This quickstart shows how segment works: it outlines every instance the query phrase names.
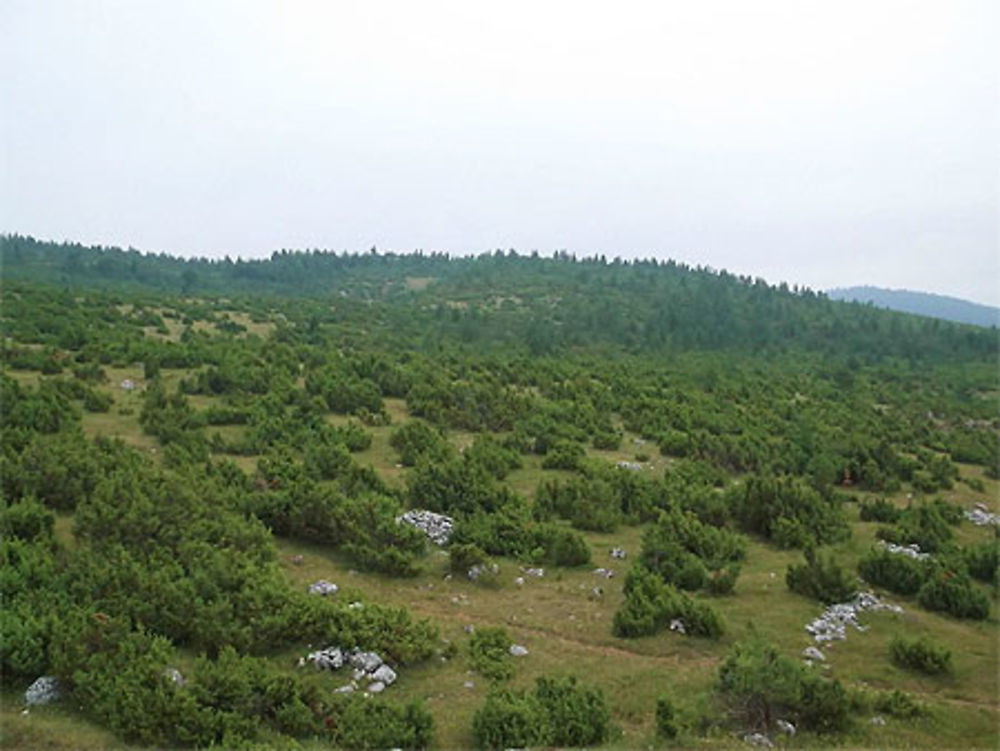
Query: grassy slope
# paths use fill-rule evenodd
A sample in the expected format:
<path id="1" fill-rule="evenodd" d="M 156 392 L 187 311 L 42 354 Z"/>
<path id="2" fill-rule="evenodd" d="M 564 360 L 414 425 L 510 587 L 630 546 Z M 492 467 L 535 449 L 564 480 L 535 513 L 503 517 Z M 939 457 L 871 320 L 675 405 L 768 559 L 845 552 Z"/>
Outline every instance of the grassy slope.
<path id="1" fill-rule="evenodd" d="M 522 587 L 513 582 L 521 573 L 515 561 L 503 560 L 499 586 L 488 589 L 460 579 L 445 579 L 447 558 L 441 551 L 429 552 L 422 576 L 404 580 L 356 572 L 349 561 L 329 549 L 289 540 L 277 541 L 290 582 L 301 588 L 321 577 L 339 583 L 344 598 L 356 591 L 375 601 L 406 605 L 416 615 L 432 618 L 459 648 L 457 658 L 404 670 L 390 694 L 397 699 L 422 698 L 434 714 L 438 747 L 469 747 L 471 719 L 489 687 L 486 680 L 467 671 L 465 625 L 503 625 L 531 654 L 518 660 L 514 685 L 530 685 L 541 674 L 573 673 L 604 688 L 621 734 L 611 745 L 629 748 L 653 745 L 653 706 L 659 694 L 673 698 L 684 720 L 710 707 L 710 691 L 718 663 L 731 644 L 745 634 L 750 622 L 795 658 L 810 641 L 802 626 L 821 612 L 821 605 L 788 592 L 783 572 L 801 553 L 779 550 L 754 539 L 734 596 L 714 599 L 730 630 L 719 643 L 667 633 L 643 639 L 617 639 L 610 634 L 612 618 L 621 601 L 622 575 L 606 580 L 587 568 L 547 570 L 543 579 L 529 578 Z M 890 719 L 885 728 L 871 727 L 863 717 L 846 743 L 863 747 L 994 748 L 998 742 L 997 612 L 985 623 L 962 622 L 923 611 L 914 603 L 892 598 L 904 606 L 904 614 L 868 614 L 868 632 L 850 632 L 846 641 L 827 648 L 830 674 L 852 685 L 904 689 L 934 707 L 930 719 L 911 722 Z M 6 691 L 1 711 L 4 748 L 121 748 L 120 742 L 65 707 L 43 708 L 22 716 L 16 691 Z M 84 430 L 90 435 L 115 435 L 156 457 L 156 444 L 138 428 L 139 395 L 122 392 L 118 385 L 126 377 L 141 383 L 141 368 L 112 370 L 106 387 L 117 399 L 109 414 L 84 414 Z M 956 674 L 943 680 L 920 677 L 894 667 L 888 659 L 888 642 L 895 635 L 929 634 L 953 647 Z M 356 456 L 396 485 L 406 478 L 387 439 L 393 427 L 372 428 L 373 446 Z M 612 534 L 587 534 L 596 566 L 609 566 L 624 575 L 625 566 L 607 556 L 611 546 L 621 545 L 632 555 L 640 549 L 641 529 L 624 527 Z M 873 542 L 876 525 L 855 521 L 853 538 L 836 549 L 837 558 L 851 567 Z M 530 496 L 541 476 L 565 474 L 541 469 L 538 458 L 526 457 L 525 467 L 509 477 L 510 486 Z M 965 505 L 983 501 L 1000 511 L 998 483 L 984 478 L 988 492 L 979 495 L 962 484 L 944 495 Z M 609 461 L 632 460 L 639 449 L 628 435 L 618 452 L 591 452 Z M 686 746 L 726 747 L 734 743 L 731 735 L 682 738 Z M 990 532 L 964 523 L 958 533 L 963 543 L 988 539 Z M 276 666 L 291 671 L 302 649 L 273 656 Z M 310 679 L 337 686 L 349 679 L 345 674 L 310 674 Z M 404 401 L 386 400 L 395 423 L 407 417 Z M 61 517 L 57 526 L 60 538 L 70 539 L 71 518 Z M 791 748 L 818 744 L 816 738 L 782 739 Z M 656 471 L 662 471 L 668 461 L 649 450 Z M 471 441 L 471 434 L 457 433 L 451 436 L 459 447 Z M 164 373 L 169 386 L 185 374 L 170 370 Z M 597 584 L 606 592 L 598 601 L 587 596 Z M 982 476 L 981 468 L 962 467 L 963 475 Z M 256 460 L 247 457 L 239 464 L 251 471 Z M 195 406 L 206 407 L 212 400 L 201 398 Z M 35 374 L 25 373 L 17 377 L 30 382 Z M 904 493 L 893 500 L 905 504 Z"/>

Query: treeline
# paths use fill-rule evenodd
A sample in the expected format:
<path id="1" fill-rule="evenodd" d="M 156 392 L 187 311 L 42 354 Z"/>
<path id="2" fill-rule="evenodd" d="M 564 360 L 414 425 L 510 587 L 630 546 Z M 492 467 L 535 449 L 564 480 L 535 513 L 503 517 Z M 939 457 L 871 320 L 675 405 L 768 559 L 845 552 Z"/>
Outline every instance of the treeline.
<path id="1" fill-rule="evenodd" d="M 323 251 L 277 252 L 263 261 L 184 259 L 120 249 L 49 243 L 18 235 L 0 236 L 4 278 L 67 286 L 211 296 L 279 296 L 333 299 L 341 310 L 358 303 L 371 319 L 389 319 L 410 343 L 443 335 L 476 347 L 517 348 L 538 355 L 601 345 L 641 352 L 721 349 L 778 353 L 805 350 L 839 355 L 861 364 L 896 357 L 924 361 L 995 356 L 996 332 L 829 300 L 811 290 L 768 285 L 762 280 L 668 261 L 583 258 L 560 252 L 551 258 L 500 251 L 475 257 L 451 258 L 445 254 L 341 253 Z"/>

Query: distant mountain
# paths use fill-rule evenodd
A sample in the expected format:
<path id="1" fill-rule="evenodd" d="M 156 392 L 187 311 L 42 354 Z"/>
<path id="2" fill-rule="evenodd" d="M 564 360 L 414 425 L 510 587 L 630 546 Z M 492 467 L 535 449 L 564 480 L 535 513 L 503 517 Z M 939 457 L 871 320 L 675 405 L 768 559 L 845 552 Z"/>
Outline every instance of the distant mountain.
<path id="1" fill-rule="evenodd" d="M 979 304 L 953 297 L 906 290 L 894 290 L 868 286 L 832 289 L 827 292 L 828 297 L 835 300 L 854 301 L 873 304 L 878 307 L 930 317 L 987 327 L 1000 325 L 1000 308 Z"/>

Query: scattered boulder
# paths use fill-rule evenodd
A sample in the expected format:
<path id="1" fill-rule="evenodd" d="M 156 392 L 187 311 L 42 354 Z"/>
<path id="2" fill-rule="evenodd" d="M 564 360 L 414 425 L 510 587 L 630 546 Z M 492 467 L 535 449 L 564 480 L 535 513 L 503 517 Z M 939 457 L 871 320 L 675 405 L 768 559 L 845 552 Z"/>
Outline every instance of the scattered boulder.
<path id="1" fill-rule="evenodd" d="M 886 722 L 885 718 L 881 716 L 874 716 L 871 720 L 871 724 L 875 726 L 885 726 Z"/>
<path id="2" fill-rule="evenodd" d="M 814 646 L 808 646 L 803 650 L 802 655 L 805 659 L 820 662 L 825 662 L 825 655 L 819 649 Z"/>
<path id="3" fill-rule="evenodd" d="M 308 590 L 309 594 L 314 594 L 323 596 L 335 594 L 339 591 L 339 586 L 326 580 L 321 579 L 308 586 Z"/>
<path id="4" fill-rule="evenodd" d="M 976 508 L 965 511 L 965 518 L 976 526 L 1000 526 L 1000 515 L 990 513 L 983 504 L 977 504 Z"/>
<path id="5" fill-rule="evenodd" d="M 183 687 L 186 681 L 178 669 L 170 667 L 168 667 L 163 672 L 164 677 L 166 678 L 178 687 Z"/>
<path id="6" fill-rule="evenodd" d="M 316 651 L 309 654 L 305 659 L 312 662 L 317 669 L 337 670 L 345 663 L 345 658 L 342 650 L 338 647 L 328 647 L 328 648 Z"/>
<path id="7" fill-rule="evenodd" d="M 791 722 L 781 719 L 777 719 L 776 725 L 780 732 L 792 736 L 794 736 L 796 732 L 796 726 Z"/>
<path id="8" fill-rule="evenodd" d="M 58 700 L 62 695 L 62 690 L 58 680 L 55 676 L 41 676 L 32 683 L 25 692 L 24 697 L 25 704 L 29 706 L 43 705 Z"/>
<path id="9" fill-rule="evenodd" d="M 620 461 L 616 463 L 618 468 L 627 470 L 632 471 L 638 471 L 642 469 L 642 464 L 635 462 L 624 461 Z"/>
<path id="10" fill-rule="evenodd" d="M 512 644 L 509 648 L 509 652 L 511 656 L 518 657 L 526 656 L 528 654 L 528 650 L 524 646 L 516 644 Z"/>
<path id="11" fill-rule="evenodd" d="M 355 690 L 355 686 L 350 683 L 339 687 L 340 688 L 334 689 L 335 693 L 351 693 Z"/>
<path id="12" fill-rule="evenodd" d="M 614 570 L 600 567 L 594 570 L 593 574 L 609 579 L 614 576 Z"/>
<path id="13" fill-rule="evenodd" d="M 360 601 L 351 602 L 348 606 L 348 609 L 353 610 L 359 610 L 364 608 L 364 604 Z"/>
<path id="14" fill-rule="evenodd" d="M 623 548 L 619 547 L 615 547 L 611 549 L 610 554 L 611 557 L 616 559 L 623 560 L 627 557 L 627 553 Z"/>
<path id="15" fill-rule="evenodd" d="M 669 625 L 669 629 L 670 631 L 679 633 L 683 635 L 686 634 L 686 627 L 684 623 L 681 619 L 672 619 Z"/>
<path id="16" fill-rule="evenodd" d="M 523 586 L 526 580 L 522 577 L 517 577 L 514 581 L 517 586 Z"/>
<path id="17" fill-rule="evenodd" d="M 397 523 L 404 523 L 415 527 L 423 532 L 435 544 L 441 546 L 446 545 L 453 531 L 454 522 L 451 517 L 426 510 L 410 510 L 396 518 Z"/>
<path id="18" fill-rule="evenodd" d="M 490 564 L 477 564 L 470 568 L 467 573 L 467 576 L 470 581 L 477 581 L 485 574 L 491 574 L 495 576 L 499 574 L 499 567 L 496 563 Z"/>
<path id="19" fill-rule="evenodd" d="M 528 576 L 539 578 L 544 577 L 544 568 L 528 568 L 523 571 Z"/>
<path id="20" fill-rule="evenodd" d="M 594 600 L 598 600 L 602 598 L 604 593 L 603 589 L 600 587 L 593 587 L 589 594 L 589 599 Z"/>
<path id="21" fill-rule="evenodd" d="M 743 735 L 743 741 L 748 744 L 754 746 L 766 748 L 772 748 L 774 745 L 768 736 L 758 732 Z"/>
<path id="22" fill-rule="evenodd" d="M 380 693 L 385 690 L 386 686 L 383 682 L 379 681 L 375 681 L 370 684 L 367 688 L 367 692 L 374 694 Z"/>
<path id="23" fill-rule="evenodd" d="M 353 649 L 347 657 L 348 662 L 358 670 L 362 670 L 366 673 L 371 673 L 378 669 L 383 663 L 382 659 L 376 652 L 365 652 L 358 649 Z"/>
<path id="24" fill-rule="evenodd" d="M 925 560 L 930 557 L 928 553 L 921 552 L 919 545 L 915 543 L 904 545 L 900 545 L 881 540 L 877 543 L 877 547 L 887 550 L 890 553 L 903 555 L 918 560 Z"/>
<path id="25" fill-rule="evenodd" d="M 883 601 L 871 592 L 860 592 L 849 602 L 831 605 L 824 611 L 822 615 L 805 626 L 805 630 L 812 635 L 816 642 L 820 642 L 846 639 L 846 629 L 849 624 L 861 632 L 866 631 L 867 627 L 861 625 L 857 619 L 860 612 L 867 611 L 878 611 L 885 610 L 898 613 L 903 612 L 901 607 Z"/>
<path id="26" fill-rule="evenodd" d="M 385 664 L 382 664 L 370 675 L 375 681 L 383 683 L 386 687 L 392 685 L 397 679 L 397 674 L 392 668 Z"/>

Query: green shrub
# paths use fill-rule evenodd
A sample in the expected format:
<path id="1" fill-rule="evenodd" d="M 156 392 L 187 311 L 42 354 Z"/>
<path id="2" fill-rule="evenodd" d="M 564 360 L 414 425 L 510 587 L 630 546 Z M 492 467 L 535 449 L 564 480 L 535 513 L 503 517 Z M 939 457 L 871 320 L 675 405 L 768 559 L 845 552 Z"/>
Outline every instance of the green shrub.
<path id="1" fill-rule="evenodd" d="M 533 695 L 524 690 L 498 689 L 494 688 L 487 696 L 483 706 L 473 716 L 473 733 L 477 746 L 482 749 L 494 749 L 525 748 L 545 745 L 549 736 L 548 719 L 545 710 Z"/>
<path id="2" fill-rule="evenodd" d="M 607 738 L 610 731 L 610 712 L 601 688 L 578 685 L 576 677 L 550 678 L 542 676 L 537 679 L 534 694 L 546 715 L 549 734 L 546 744 L 562 747 L 578 747 L 599 745 Z"/>
<path id="3" fill-rule="evenodd" d="M 662 696 L 657 699 L 655 715 L 656 723 L 656 733 L 658 737 L 665 739 L 671 739 L 676 737 L 678 733 L 678 729 L 675 718 L 675 710 L 672 702 L 668 699 Z"/>
<path id="4" fill-rule="evenodd" d="M 400 462 L 405 466 L 414 466 L 421 457 L 435 456 L 446 454 L 450 448 L 442 434 L 422 420 L 411 420 L 404 423 L 390 435 L 389 444 L 400 454 Z"/>
<path id="5" fill-rule="evenodd" d="M 607 739 L 611 731 L 610 712 L 605 698 L 601 689 L 579 685 L 575 677 L 551 678 L 542 676 L 537 679 L 534 691 L 503 689 L 494 688 L 487 696 L 485 703 L 475 714 L 473 720 L 473 733 L 478 747 L 485 749 L 521 748 L 543 746 L 576 747 L 598 745 Z"/>
<path id="6" fill-rule="evenodd" d="M 910 640 L 897 637 L 890 642 L 889 651 L 893 662 L 902 667 L 931 675 L 947 674 L 951 672 L 951 651 L 925 637 Z"/>
<path id="7" fill-rule="evenodd" d="M 55 518 L 54 514 L 38 501 L 30 496 L 21 499 L 17 502 L 9 505 L 0 497 L 0 538 L 7 539 L 15 537 L 25 541 L 30 541 L 38 539 L 51 539 Z"/>
<path id="8" fill-rule="evenodd" d="M 717 612 L 707 603 L 696 601 L 673 586 L 663 582 L 661 578 L 639 565 L 634 565 L 626 577 L 624 589 L 625 599 L 622 606 L 614 615 L 613 632 L 618 637 L 635 637 L 652 635 L 668 627 L 672 620 L 682 620 L 687 634 L 718 639 L 724 632 L 724 624 Z"/>
<path id="9" fill-rule="evenodd" d="M 894 523 L 901 517 L 902 511 L 884 498 L 880 497 L 870 502 L 861 503 L 859 511 L 861 521 L 871 521 L 889 523 Z"/>
<path id="10" fill-rule="evenodd" d="M 874 711 L 903 719 L 912 719 L 926 714 L 928 710 L 913 699 L 911 695 L 896 689 L 890 692 L 879 692 L 872 701 L 872 707 Z"/>
<path id="11" fill-rule="evenodd" d="M 918 594 L 918 603 L 928 610 L 944 612 L 961 619 L 984 620 L 990 615 L 990 599 L 982 592 L 975 588 L 970 578 L 966 574 L 943 571 L 931 577 L 921 588 Z"/>
<path id="12" fill-rule="evenodd" d="M 904 555 L 891 553 L 887 550 L 875 548 L 868 552 L 858 564 L 859 575 L 869 584 L 882 587 L 900 595 L 916 595 L 931 572 L 931 564 L 926 561 L 917 560 Z"/>
<path id="13" fill-rule="evenodd" d="M 580 444 L 566 440 L 560 440 L 549 448 L 542 463 L 542 469 L 559 469 L 574 470 L 579 468 L 581 460 L 585 458 L 586 454 L 585 449 Z"/>
<path id="14" fill-rule="evenodd" d="M 778 718 L 790 719 L 803 728 L 819 733 L 842 731 L 848 727 L 850 720 L 850 701 L 847 693 L 838 681 L 829 681 L 797 662 L 780 654 L 776 648 L 753 633 L 750 638 L 733 646 L 720 668 L 716 690 L 730 720 L 742 728 L 770 731 Z"/>
<path id="15" fill-rule="evenodd" d="M 940 551 L 954 536 L 949 526 L 955 523 L 955 510 L 951 505 L 940 500 L 933 503 L 923 503 L 909 507 L 903 511 L 897 523 L 890 527 L 881 527 L 876 532 L 877 538 L 898 544 L 917 544 L 923 552 L 932 553 Z"/>
<path id="16" fill-rule="evenodd" d="M 463 576 L 474 566 L 487 564 L 489 561 L 489 556 L 481 549 L 477 545 L 469 543 L 463 544 L 452 544 L 449 548 L 449 567 L 451 572 Z"/>
<path id="17" fill-rule="evenodd" d="M 484 627 L 475 631 L 472 635 L 469 642 L 469 657 L 473 670 L 495 682 L 503 681 L 512 677 L 514 672 L 514 666 L 509 650 L 513 643 L 506 631 L 501 627 Z"/>
<path id="18" fill-rule="evenodd" d="M 411 702 L 404 705 L 399 705 L 382 701 L 372 701 L 359 694 L 340 695 L 335 696 L 327 720 L 327 736 L 335 747 L 349 749 L 385 749 L 390 748 L 413 749 L 424 749 L 430 745 L 433 737 L 433 716 L 420 702 Z"/>
<path id="19" fill-rule="evenodd" d="M 92 413 L 105 413 L 109 411 L 114 401 L 113 397 L 109 394 L 89 387 L 84 393 L 83 404 L 85 410 Z"/>
<path id="20" fill-rule="evenodd" d="M 856 579 L 850 575 L 833 560 L 832 556 L 818 556 L 810 545 L 805 550 L 805 564 L 790 565 L 786 574 L 786 584 L 790 590 L 807 597 L 819 600 L 827 604 L 849 601 L 857 592 Z"/>
<path id="21" fill-rule="evenodd" d="M 1000 541 L 996 539 L 963 549 L 963 558 L 970 575 L 979 580 L 995 586 L 1000 582 Z"/>

